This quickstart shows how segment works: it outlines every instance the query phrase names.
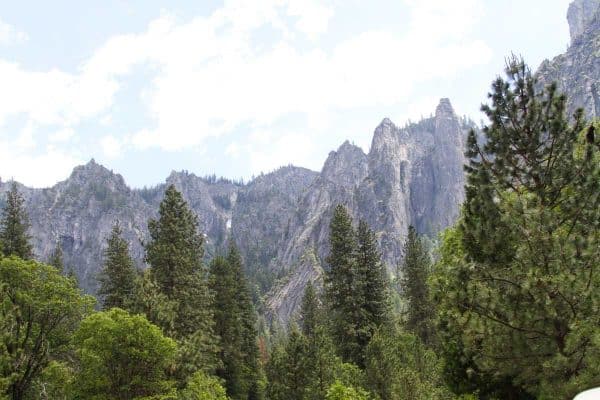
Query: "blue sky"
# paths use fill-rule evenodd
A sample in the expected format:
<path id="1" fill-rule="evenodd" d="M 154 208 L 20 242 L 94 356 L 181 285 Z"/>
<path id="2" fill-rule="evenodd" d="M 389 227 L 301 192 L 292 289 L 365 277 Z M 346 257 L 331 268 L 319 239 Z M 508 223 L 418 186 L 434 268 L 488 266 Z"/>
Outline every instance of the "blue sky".
<path id="1" fill-rule="evenodd" d="M 457 113 L 480 121 L 479 107 L 493 78 L 502 72 L 505 57 L 512 52 L 523 55 L 534 69 L 543 61 L 565 51 L 569 41 L 566 11 L 570 0 L 418 0 L 364 1 L 360 0 L 164 1 L 149 0 L 63 1 L 19 1 L 0 4 L 0 177 L 5 180 L 12 178 L 32 186 L 45 187 L 68 177 L 73 167 L 93 159 L 122 174 L 130 185 L 138 187 L 160 183 L 173 169 L 245 179 L 288 163 L 319 170 L 328 154 L 347 139 L 368 150 L 374 128 L 386 116 L 399 125 L 432 113 L 440 97 L 449 97 Z"/>

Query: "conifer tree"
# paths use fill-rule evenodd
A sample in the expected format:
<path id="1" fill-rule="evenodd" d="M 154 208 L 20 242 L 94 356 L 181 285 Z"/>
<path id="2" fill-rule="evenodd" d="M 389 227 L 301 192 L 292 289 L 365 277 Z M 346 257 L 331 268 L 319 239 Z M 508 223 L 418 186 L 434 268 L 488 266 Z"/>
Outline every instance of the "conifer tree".
<path id="1" fill-rule="evenodd" d="M 361 348 L 359 342 L 358 324 L 362 311 L 358 306 L 363 303 L 363 292 L 358 284 L 356 252 L 356 235 L 352 225 L 352 220 L 344 205 L 336 205 L 330 224 L 330 234 L 329 239 L 330 253 L 326 260 L 330 268 L 326 271 L 325 280 L 325 291 L 330 317 L 333 338 L 338 347 L 343 360 L 360 363 L 361 358 Z"/>
<path id="2" fill-rule="evenodd" d="M 179 350 L 179 378 L 183 380 L 186 375 L 200 369 L 210 373 L 214 369 L 217 346 L 217 339 L 213 332 L 212 294 L 208 287 L 207 272 L 202 262 L 203 252 L 203 237 L 198 231 L 197 216 L 191 211 L 181 195 L 171 184 L 166 190 L 164 198 L 160 205 L 158 219 L 149 221 L 148 226 L 151 240 L 146 245 L 146 260 L 151 268 L 151 277 L 155 281 L 160 293 L 164 294 L 167 300 L 175 304 L 175 314 L 170 334 L 181 343 Z"/>
<path id="3" fill-rule="evenodd" d="M 377 249 L 377 241 L 374 233 L 365 221 L 360 221 L 357 232 L 357 263 L 359 270 L 359 275 L 362 285 L 364 303 L 362 306 L 366 319 L 365 324 L 366 336 L 362 346 L 364 348 L 376 330 L 382 325 L 390 322 L 390 303 L 389 288 L 385 266 L 381 261 L 380 255 Z"/>
<path id="4" fill-rule="evenodd" d="M 267 396 L 270 400 L 304 400 L 311 377 L 311 372 L 308 367 L 306 355 L 308 351 L 308 344 L 306 338 L 299 330 L 297 325 L 293 324 L 290 328 L 290 332 L 284 343 L 279 343 L 275 345 L 267 370 L 268 383 Z"/>
<path id="5" fill-rule="evenodd" d="M 111 308 L 116 307 L 123 309 L 129 309 L 135 293 L 137 274 L 133 261 L 129 253 L 129 247 L 127 242 L 122 236 L 122 229 L 118 220 L 113 226 L 110 236 L 106 240 L 107 247 L 104 252 L 104 265 L 99 277 L 100 287 L 98 293 L 103 299 L 103 309 L 107 310 Z"/>
<path id="6" fill-rule="evenodd" d="M 57 242 L 56 246 L 51 255 L 49 259 L 48 264 L 54 266 L 59 272 L 63 273 L 64 271 L 64 267 L 63 254 L 61 245 Z"/>
<path id="7" fill-rule="evenodd" d="M 305 288 L 300 313 L 301 328 L 302 332 L 305 336 L 309 337 L 315 334 L 320 317 L 320 306 L 318 297 L 312 282 L 309 281 Z"/>
<path id="8" fill-rule="evenodd" d="M 352 362 L 359 366 L 364 366 L 364 351 L 371 337 L 381 325 L 389 320 L 390 304 L 385 268 L 381 262 L 374 233 L 370 229 L 366 223 L 361 221 L 357 233 L 353 229 L 352 220 L 344 206 L 339 205 L 335 208 L 330 227 L 330 254 L 327 259 L 329 266 L 325 279 L 326 296 L 332 317 L 332 331 L 334 340 L 338 345 L 343 360 Z"/>
<path id="9" fill-rule="evenodd" d="M 228 395 L 233 399 L 247 399 L 257 395 L 257 385 L 258 351 L 256 325 L 256 317 L 246 279 L 244 275 L 241 257 L 232 241 L 226 258 L 219 255 L 212 261 L 210 271 L 210 287 L 215 294 L 214 301 L 215 332 L 220 338 L 220 359 L 222 364 L 217 370 L 217 375 L 224 380 Z"/>
<path id="10" fill-rule="evenodd" d="M 306 339 L 308 346 L 307 350 L 305 364 L 307 379 L 307 385 L 305 395 L 306 400 L 318 400 L 324 398 L 328 387 L 333 383 L 335 375 L 335 369 L 339 362 L 335 354 L 335 349 L 327 330 L 324 320 L 325 315 L 318 295 L 311 282 L 309 282 L 305 289 L 300 312 L 302 333 Z"/>
<path id="11" fill-rule="evenodd" d="M 413 226 L 409 226 L 407 238 L 404 247 L 404 256 L 402 272 L 402 292 L 403 296 L 406 301 L 406 329 L 417 335 L 424 344 L 431 345 L 433 338 L 433 327 L 434 309 L 429 298 L 429 290 L 427 285 L 427 281 L 431 268 L 431 261 L 428 253 L 421 239 Z"/>
<path id="12" fill-rule="evenodd" d="M 15 255 L 23 259 L 31 259 L 33 255 L 32 247 L 30 243 L 31 238 L 28 232 L 30 226 L 28 216 L 25 209 L 25 201 L 18 189 L 17 184 L 13 181 L 10 188 L 6 196 L 6 204 L 2 212 L 0 219 L 0 243 L 2 246 L 2 253 L 6 256 Z"/>
<path id="13" fill-rule="evenodd" d="M 521 389 L 538 398 L 572 398 L 578 388 L 598 385 L 595 370 L 600 347 L 592 338 L 600 335 L 598 314 L 600 281 L 597 273 L 600 257 L 600 147 L 594 125 L 586 125 L 581 109 L 571 116 L 565 115 L 566 98 L 557 92 L 556 83 L 542 88 L 523 61 L 513 57 L 506 66 L 507 79 L 498 78 L 492 85 L 491 104 L 482 107 L 490 121 L 482 130 L 485 140 L 478 141 L 474 131 L 469 135 L 466 198 L 459 227 L 453 235 L 460 238 L 460 247 L 448 246 L 440 259 L 450 261 L 436 268 L 436 301 L 449 331 L 461 333 L 459 339 L 480 370 L 520 385 Z"/>

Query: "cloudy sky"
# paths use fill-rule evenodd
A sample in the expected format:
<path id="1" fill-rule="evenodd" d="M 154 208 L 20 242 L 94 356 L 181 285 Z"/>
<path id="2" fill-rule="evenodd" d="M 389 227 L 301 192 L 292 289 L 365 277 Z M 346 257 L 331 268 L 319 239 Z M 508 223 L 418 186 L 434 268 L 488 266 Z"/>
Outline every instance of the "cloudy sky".
<path id="1" fill-rule="evenodd" d="M 441 97 L 449 97 L 457 113 L 480 121 L 479 105 L 484 100 L 491 80 L 502 71 L 505 56 L 513 52 L 523 55 L 535 69 L 542 60 L 564 52 L 569 41 L 566 14 L 569 0 L 352 0 L 160 1 L 156 0 L 52 1 L 0 2 L 0 178 L 13 179 L 41 188 L 66 178 L 74 166 L 92 159 L 122 174 L 130 185 L 138 187 L 162 182 L 171 170 L 185 169 L 198 175 L 215 174 L 233 178 L 247 178 L 289 163 L 319 170 L 328 153 L 347 139 L 368 150 L 373 130 L 385 116 L 399 125 L 430 115 Z"/>

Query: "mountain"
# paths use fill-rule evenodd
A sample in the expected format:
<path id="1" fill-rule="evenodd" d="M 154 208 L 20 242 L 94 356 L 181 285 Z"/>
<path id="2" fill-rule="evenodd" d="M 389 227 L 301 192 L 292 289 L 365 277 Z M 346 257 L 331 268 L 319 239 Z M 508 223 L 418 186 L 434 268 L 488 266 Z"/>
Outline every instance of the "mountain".
<path id="1" fill-rule="evenodd" d="M 575 0 L 570 4 L 567 15 L 570 28 L 571 43 L 566 52 L 550 60 L 545 60 L 540 66 L 536 74 L 540 84 L 548 84 L 555 81 L 558 85 L 559 90 L 567 95 L 568 99 L 567 110 L 571 116 L 577 108 L 582 107 L 588 118 L 600 117 L 600 0 Z"/>
<path id="2" fill-rule="evenodd" d="M 299 204 L 297 218 L 292 221 L 291 234 L 278 253 L 275 267 L 287 269 L 286 279 L 272 291 L 267 302 L 268 311 L 285 322 L 298 307 L 307 280 L 319 282 L 328 252 L 328 228 L 333 209 L 340 202 L 348 207 L 355 220 L 364 219 L 376 233 L 383 259 L 391 273 L 395 273 L 397 263 L 402 257 L 402 248 L 409 225 L 414 225 L 419 232 L 433 236 L 456 221 L 464 194 L 463 151 L 465 134 L 473 125 L 457 117 L 448 99 L 442 99 L 433 116 L 400 129 L 386 117 L 375 130 L 370 150 L 367 155 L 358 147 L 346 142 L 336 151 L 330 153 L 320 174 L 308 188 Z"/>
<path id="3" fill-rule="evenodd" d="M 386 118 L 375 130 L 369 154 L 347 141 L 329 155 L 320 173 L 297 167 L 288 166 L 260 176 L 245 184 L 215 177 L 199 177 L 186 172 L 172 172 L 164 183 L 149 189 L 130 189 L 122 177 L 91 160 L 88 164 L 76 167 L 69 178 L 50 188 L 34 189 L 21 186 L 31 220 L 34 251 L 39 258 L 47 259 L 58 242 L 62 246 L 66 265 L 72 266 L 85 290 L 94 293 L 105 241 L 115 220 L 120 221 L 138 267 L 144 267 L 142 243 L 148 239 L 147 220 L 155 217 L 166 185 L 175 184 L 198 216 L 200 227 L 207 237 L 206 254 L 210 257 L 224 247 L 230 238 L 235 238 L 259 293 L 268 293 L 265 302 L 268 315 L 286 321 L 296 308 L 308 280 L 318 281 L 326 262 L 329 221 L 333 207 L 339 203 L 345 204 L 356 219 L 365 219 L 377 233 L 383 257 L 391 273 L 395 271 L 408 225 L 413 224 L 423 233 L 434 235 L 455 220 L 463 194 L 463 138 L 468 126 L 456 116 L 448 99 L 442 99 L 434 115 L 417 123 L 399 128 Z M 0 183 L 0 194 L 9 189 L 7 182 Z"/>

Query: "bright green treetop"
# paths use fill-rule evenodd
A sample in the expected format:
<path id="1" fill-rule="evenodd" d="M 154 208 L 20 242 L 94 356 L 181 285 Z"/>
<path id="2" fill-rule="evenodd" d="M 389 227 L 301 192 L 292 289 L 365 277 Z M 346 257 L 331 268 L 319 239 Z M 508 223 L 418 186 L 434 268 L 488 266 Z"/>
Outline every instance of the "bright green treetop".
<path id="1" fill-rule="evenodd" d="M 173 340 L 164 336 L 159 328 L 151 323 L 142 315 L 131 315 L 122 309 L 114 308 L 108 311 L 96 313 L 86 318 L 81 324 L 73 339 L 80 368 L 76 377 L 75 391 L 80 399 L 141 399 L 168 393 L 172 391 L 172 384 L 167 377 L 167 372 L 172 369 L 177 346 Z"/>
<path id="2" fill-rule="evenodd" d="M 2 370 L 0 375 L 4 379 L 8 378 L 8 387 L 4 392 L 14 400 L 24 399 L 32 384 L 53 357 L 62 357 L 67 351 L 69 342 L 82 317 L 91 311 L 94 301 L 90 296 L 82 296 L 72 280 L 62 276 L 54 267 L 36 262 L 23 260 L 13 256 L 0 260 L 0 366 Z"/>

